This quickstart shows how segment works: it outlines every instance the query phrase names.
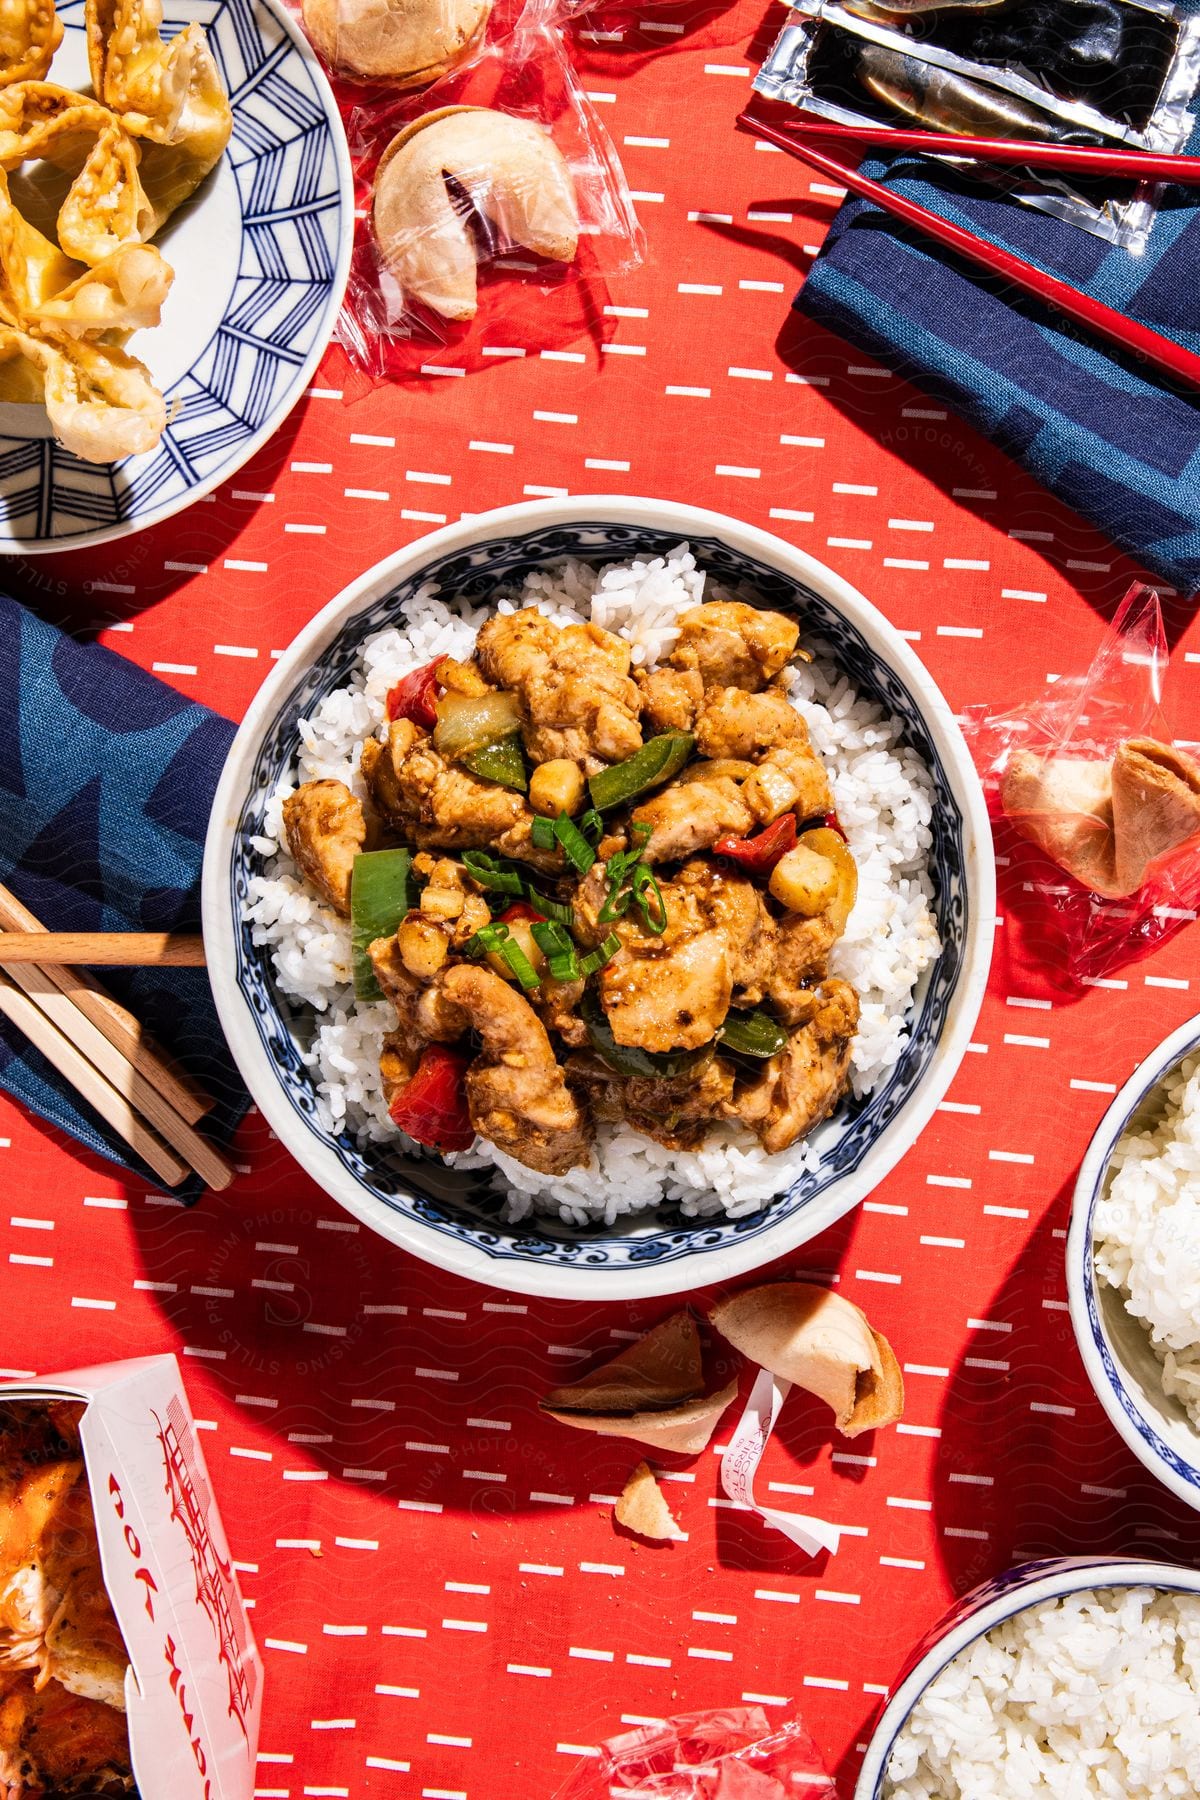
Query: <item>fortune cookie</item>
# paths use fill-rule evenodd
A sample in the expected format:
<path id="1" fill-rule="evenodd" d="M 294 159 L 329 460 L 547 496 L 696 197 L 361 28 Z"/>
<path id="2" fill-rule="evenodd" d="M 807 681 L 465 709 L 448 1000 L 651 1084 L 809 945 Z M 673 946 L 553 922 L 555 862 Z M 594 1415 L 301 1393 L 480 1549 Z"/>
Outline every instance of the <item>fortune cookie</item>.
<path id="1" fill-rule="evenodd" d="M 648 1539 L 662 1541 L 681 1540 L 685 1535 L 672 1515 L 654 1474 L 646 1461 L 637 1464 L 627 1481 L 614 1509 L 616 1522 L 633 1532 Z"/>
<path id="2" fill-rule="evenodd" d="M 736 1348 L 754 1362 L 823 1399 L 833 1410 L 837 1429 L 847 1438 L 891 1423 L 901 1416 L 904 1400 L 903 1377 L 887 1339 L 873 1329 L 860 1309 L 844 1298 L 821 1287 L 803 1282 L 780 1282 L 747 1289 L 714 1306 L 709 1315 L 712 1324 Z"/>
<path id="3" fill-rule="evenodd" d="M 552 1390 L 540 1402 L 541 1409 L 561 1422 L 602 1435 L 629 1437 L 657 1449 L 696 1455 L 706 1447 L 718 1420 L 736 1394 L 736 1382 L 705 1397 L 698 1331 L 691 1315 L 684 1310 L 666 1319 L 637 1341 L 575 1383 Z"/>
<path id="4" fill-rule="evenodd" d="M 304 25 L 321 57 L 340 73 L 353 79 L 382 81 L 404 88 L 428 85 L 462 61 L 483 35 L 493 0 L 303 0 Z"/>
<path id="5" fill-rule="evenodd" d="M 385 151 L 375 174 L 373 212 L 375 238 L 383 264 L 407 300 L 423 304 L 452 321 L 470 320 L 477 310 L 477 253 L 469 221 L 447 185 L 452 181 L 505 242 L 520 245 L 547 259 L 572 262 L 578 248 L 579 218 L 574 186 L 568 165 L 550 137 L 533 121 L 484 108 L 452 107 L 426 114 L 400 132 Z"/>
<path id="6" fill-rule="evenodd" d="M 1019 749 L 1011 758 L 1000 782 L 1000 804 L 1018 830 L 1084 886 L 1106 898 L 1125 898 L 1140 889 L 1150 864 L 1200 834 L 1200 763 L 1173 747 L 1150 738 L 1134 738 L 1121 743 L 1112 759 L 1045 756 Z"/>

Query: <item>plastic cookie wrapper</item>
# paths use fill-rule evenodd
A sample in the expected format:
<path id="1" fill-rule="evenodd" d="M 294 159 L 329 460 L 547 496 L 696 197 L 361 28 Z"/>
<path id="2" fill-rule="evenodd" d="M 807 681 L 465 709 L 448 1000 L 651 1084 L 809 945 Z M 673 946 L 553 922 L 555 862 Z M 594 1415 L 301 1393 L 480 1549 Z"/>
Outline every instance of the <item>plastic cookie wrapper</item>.
<path id="1" fill-rule="evenodd" d="M 781 1723 L 772 1720 L 761 1705 L 744 1705 L 679 1715 L 658 1723 L 644 1725 L 599 1744 L 596 1754 L 580 1764 L 555 1800 L 619 1800 L 620 1795 L 651 1800 L 837 1800 L 836 1790 L 805 1725 L 798 1715 Z"/>
<path id="2" fill-rule="evenodd" d="M 1008 865 L 1009 909 L 1016 919 L 1018 944 L 1052 975 L 1062 970 L 1070 987 L 1080 988 L 1163 943 L 1200 910 L 1200 763 L 1194 753 L 1200 746 L 1173 742 L 1162 708 L 1168 653 L 1159 598 L 1153 589 L 1136 583 L 1127 593 L 1088 670 L 1061 676 L 1029 705 L 998 715 L 980 706 L 969 711 L 963 726 L 987 795 L 1002 866 Z"/>
<path id="3" fill-rule="evenodd" d="M 496 359 L 561 346 L 597 330 L 603 304 L 594 291 L 609 276 L 630 271 L 641 262 L 642 236 L 618 158 L 574 72 L 566 47 L 539 0 L 504 19 L 499 0 L 484 48 L 465 65 L 420 94 L 357 108 L 348 120 L 362 213 L 338 335 L 356 365 L 376 380 L 420 371 L 437 351 L 450 349 L 455 368 L 491 366 Z"/>
<path id="4" fill-rule="evenodd" d="M 875 4 L 873 0 L 798 0 L 755 81 L 756 91 L 814 116 L 856 125 L 894 124 L 975 135 L 1092 144 L 1112 143 L 1172 154 L 1185 147 L 1193 125 L 1190 110 L 1200 83 L 1200 15 L 1187 16 L 1159 0 L 1012 0 L 1012 4 Z M 947 165 L 1030 206 L 1135 252 L 1144 250 L 1162 191 L 1161 184 L 1086 178 L 978 165 L 947 157 Z"/>

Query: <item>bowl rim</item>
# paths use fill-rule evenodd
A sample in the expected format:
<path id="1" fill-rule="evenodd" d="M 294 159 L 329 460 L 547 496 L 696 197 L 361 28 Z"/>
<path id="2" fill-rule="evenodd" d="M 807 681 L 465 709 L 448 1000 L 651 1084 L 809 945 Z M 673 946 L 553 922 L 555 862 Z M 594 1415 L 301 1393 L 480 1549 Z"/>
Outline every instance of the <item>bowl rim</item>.
<path id="1" fill-rule="evenodd" d="M 1200 1046 L 1200 1014 L 1194 1015 L 1161 1041 L 1137 1066 L 1111 1102 L 1090 1141 L 1075 1184 L 1065 1255 L 1069 1311 L 1078 1347 L 1090 1383 L 1113 1425 L 1135 1455 L 1170 1491 L 1200 1511 L 1200 1432 L 1196 1437 L 1195 1457 L 1189 1461 L 1164 1440 L 1139 1402 L 1133 1387 L 1122 1380 L 1123 1362 L 1104 1325 L 1093 1253 L 1093 1220 L 1115 1146 L 1135 1114 L 1172 1068 Z"/>
<path id="2" fill-rule="evenodd" d="M 997 1585 L 994 1577 L 956 1600 L 928 1645 L 902 1679 L 873 1728 L 855 1786 L 853 1800 L 880 1800 L 886 1767 L 894 1742 L 925 1690 L 955 1656 L 1000 1623 L 1044 1601 L 1093 1588 L 1147 1586 L 1200 1595 L 1200 1570 L 1140 1558 L 1098 1555 L 1092 1556 L 1043 1558 L 1015 1565 L 1001 1576 L 1002 1591 L 989 1601 L 985 1596 Z"/>
<path id="3" fill-rule="evenodd" d="M 202 906 L 210 976 L 222 1027 L 249 1091 L 273 1132 L 329 1195 L 353 1217 L 422 1260 L 493 1287 L 562 1299 L 619 1301 L 672 1294 L 747 1273 L 793 1250 L 841 1217 L 877 1187 L 926 1127 L 964 1057 L 986 988 L 995 928 L 995 871 L 991 833 L 982 789 L 953 711 L 918 658 L 888 620 L 846 580 L 785 540 L 727 515 L 671 501 L 607 494 L 584 494 L 499 507 L 446 525 L 383 558 L 341 590 L 303 627 L 265 678 L 238 728 L 218 784 L 204 848 Z M 542 1265 L 534 1255 L 497 1264 L 480 1249 L 446 1237 L 381 1206 L 311 1133 L 302 1133 L 258 1036 L 237 978 L 234 923 L 229 909 L 226 873 L 249 774 L 261 738 L 288 691 L 352 616 L 427 563 L 496 536 L 588 523 L 625 525 L 715 538 L 814 588 L 871 639 L 918 704 L 963 816 L 964 877 L 970 902 L 962 965 L 948 1020 L 925 1075 L 903 1110 L 904 1132 L 883 1133 L 854 1173 L 832 1192 L 837 1204 L 814 1225 L 803 1209 L 746 1240 L 704 1250 L 702 1271 L 691 1254 L 663 1266 L 652 1264 L 610 1272 Z"/>

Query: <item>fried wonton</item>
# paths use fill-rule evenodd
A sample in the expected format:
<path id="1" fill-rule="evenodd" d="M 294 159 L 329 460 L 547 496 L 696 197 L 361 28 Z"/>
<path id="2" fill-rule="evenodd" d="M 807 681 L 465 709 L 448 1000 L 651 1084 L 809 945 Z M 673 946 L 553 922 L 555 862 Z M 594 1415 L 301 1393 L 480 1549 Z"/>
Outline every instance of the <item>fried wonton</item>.
<path id="1" fill-rule="evenodd" d="M 0 0 L 0 83 L 11 83 L 44 76 L 63 37 L 63 27 L 53 0 Z"/>
<path id="2" fill-rule="evenodd" d="M 69 336 L 158 326 L 162 307 L 174 274 L 154 247 L 135 243 L 123 244 L 93 268 L 81 267 L 29 223 L 12 203 L 6 175 L 0 169 L 0 292 L 7 317 L 37 326 L 47 326 Z"/>
<path id="3" fill-rule="evenodd" d="M 155 215 L 156 229 L 192 194 L 221 156 L 232 132 L 232 114 L 215 59 L 200 26 L 192 23 L 166 43 L 160 37 L 162 0 L 87 0 L 86 15 L 89 62 L 95 94 L 144 145 L 142 180 Z"/>
<path id="4" fill-rule="evenodd" d="M 24 162 L 49 161 L 73 178 L 58 214 L 57 229 L 60 248 L 69 256 L 90 266 L 99 263 L 127 243 L 148 240 L 156 226 L 155 212 L 145 194 L 139 171 L 140 150 L 121 121 L 97 102 L 51 82 L 28 81 L 0 89 L 0 167 L 11 173 Z"/>

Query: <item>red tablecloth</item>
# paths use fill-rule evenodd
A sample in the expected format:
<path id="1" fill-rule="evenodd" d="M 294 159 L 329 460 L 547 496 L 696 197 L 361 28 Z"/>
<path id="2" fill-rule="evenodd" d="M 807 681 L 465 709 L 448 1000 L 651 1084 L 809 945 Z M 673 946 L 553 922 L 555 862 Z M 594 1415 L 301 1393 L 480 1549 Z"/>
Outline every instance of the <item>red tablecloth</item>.
<path id="1" fill-rule="evenodd" d="M 846 1521 L 852 1533 L 838 1557 L 811 1562 L 720 1501 L 714 1455 L 677 1467 L 668 1489 L 689 1541 L 655 1549 L 614 1531 L 611 1504 L 638 1452 L 539 1420 L 536 1395 L 672 1305 L 608 1308 L 529 1302 L 446 1277 L 391 1248 L 339 1213 L 252 1115 L 238 1139 L 239 1181 L 189 1214 L 127 1182 L 2 1102 L 4 1298 L 0 1364 L 25 1372 L 169 1348 L 180 1355 L 268 1669 L 259 1794 L 547 1800 L 583 1749 L 629 1720 L 748 1697 L 802 1710 L 846 1792 L 881 1695 L 952 1595 L 1027 1553 L 1104 1548 L 1191 1559 L 1195 1521 L 1127 1455 L 1085 1384 L 1066 1312 L 1062 1245 L 1076 1165 L 1109 1096 L 1145 1052 L 1195 1008 L 1196 927 L 1075 1005 L 1055 1001 L 1012 962 L 1004 925 L 976 1041 L 933 1124 L 874 1198 L 787 1266 L 840 1273 L 841 1286 L 891 1338 L 909 1373 L 905 1424 L 857 1446 L 833 1442 L 822 1406 L 794 1395 L 759 1478 L 765 1495 Z M 731 128 L 769 30 L 749 3 L 696 31 L 651 31 L 681 15 L 649 10 L 620 43 L 584 43 L 585 79 L 619 147 L 650 238 L 647 267 L 612 288 L 601 343 L 585 336 L 555 357 L 502 358 L 486 374 L 365 390 L 336 350 L 276 440 L 212 499 L 155 531 L 98 551 L 9 565 L 22 596 L 236 716 L 298 626 L 371 561 L 446 519 L 539 493 L 629 491 L 700 502 L 774 529 L 845 573 L 909 636 L 954 704 L 1014 700 L 1089 659 L 1132 566 L 945 411 L 787 309 L 837 196 Z M 1200 738 L 1200 632 L 1174 602 L 1176 728 Z"/>

